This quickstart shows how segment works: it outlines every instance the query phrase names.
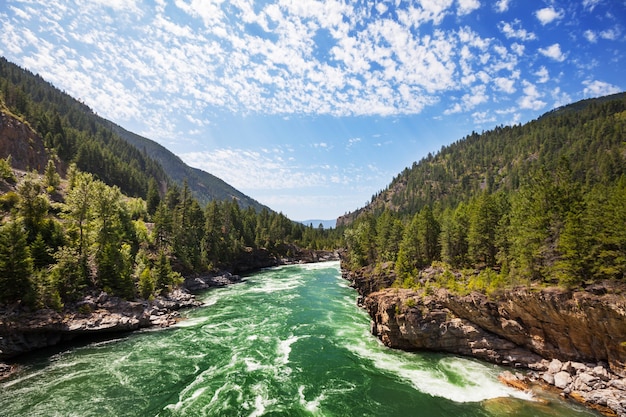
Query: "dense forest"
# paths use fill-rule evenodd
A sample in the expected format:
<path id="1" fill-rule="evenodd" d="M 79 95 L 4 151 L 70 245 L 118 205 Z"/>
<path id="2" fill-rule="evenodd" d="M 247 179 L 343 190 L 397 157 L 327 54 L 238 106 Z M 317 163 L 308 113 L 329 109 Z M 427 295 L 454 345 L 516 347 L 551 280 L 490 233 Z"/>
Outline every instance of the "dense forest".
<path id="1" fill-rule="evenodd" d="M 207 203 L 197 199 L 186 181 L 180 185 L 171 179 L 159 163 L 123 139 L 85 106 L 57 90 L 43 80 L 1 59 L 0 64 L 0 108 L 2 127 L 20 126 L 30 133 L 22 138 L 1 139 L 5 142 L 23 140 L 17 147 L 30 148 L 40 141 L 46 162 L 20 170 L 14 169 L 13 164 L 25 166 L 24 161 L 17 161 L 10 154 L 0 162 L 0 305 L 60 308 L 94 290 L 129 299 L 148 298 L 167 292 L 182 282 L 182 276 L 226 269 L 236 271 L 256 258 L 270 259 L 291 258 L 301 249 L 333 249 L 341 245 L 342 236 L 339 230 L 303 225 L 257 204 L 241 205 L 238 199 L 214 199 Z"/>
<path id="2" fill-rule="evenodd" d="M 620 94 L 599 99 L 587 100 L 555 110 L 523 126 L 499 127 L 481 134 L 474 133 L 407 168 L 383 191 L 374 196 L 368 206 L 340 220 L 349 226 L 345 236 L 348 249 L 346 265 L 354 270 L 366 266 L 388 269 L 396 274 L 396 285 L 410 287 L 437 284 L 465 291 L 475 289 L 491 291 L 509 285 L 536 283 L 556 283 L 567 286 L 585 285 L 596 280 L 626 279 L 626 95 Z M 436 283 L 425 282 L 420 271 L 434 265 L 446 271 Z"/>

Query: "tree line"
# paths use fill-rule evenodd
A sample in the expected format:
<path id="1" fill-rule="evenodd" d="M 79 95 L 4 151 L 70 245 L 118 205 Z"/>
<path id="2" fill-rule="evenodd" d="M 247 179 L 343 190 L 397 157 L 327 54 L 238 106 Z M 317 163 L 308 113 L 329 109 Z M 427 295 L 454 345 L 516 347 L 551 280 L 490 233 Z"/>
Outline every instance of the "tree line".
<path id="1" fill-rule="evenodd" d="M 165 293 L 182 282 L 182 274 L 204 273 L 218 269 L 236 269 L 242 255 L 261 249 L 277 257 L 290 257 L 297 248 L 330 249 L 339 245 L 340 234 L 335 230 L 325 230 L 292 222 L 282 214 L 267 210 L 241 209 L 236 201 L 214 201 L 202 208 L 186 186 L 179 187 L 172 185 L 162 197 L 155 179 L 150 180 L 146 199 L 125 196 L 117 186 L 109 186 L 91 174 L 79 170 L 76 165 L 70 165 L 65 181 L 61 179 L 51 159 L 42 176 L 32 171 L 19 180 L 10 168 L 10 160 L 0 160 L 1 183 L 12 190 L 0 195 L 0 304 L 20 303 L 34 307 L 60 308 L 66 303 L 77 300 L 89 291 L 103 290 L 110 294 L 128 299 L 148 298 Z"/>

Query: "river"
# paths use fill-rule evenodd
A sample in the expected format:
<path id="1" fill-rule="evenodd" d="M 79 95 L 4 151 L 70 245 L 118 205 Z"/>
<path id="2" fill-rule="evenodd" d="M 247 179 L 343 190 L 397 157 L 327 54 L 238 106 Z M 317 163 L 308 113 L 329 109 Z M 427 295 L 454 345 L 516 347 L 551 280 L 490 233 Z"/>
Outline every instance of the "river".
<path id="1" fill-rule="evenodd" d="M 53 353 L 46 352 L 26 358 L 23 372 L 0 384 L 0 416 L 78 416 L 404 416 L 597 416 L 586 408 L 551 397 L 548 404 L 527 394 L 503 386 L 496 380 L 501 368 L 473 360 L 446 355 L 405 353 L 388 349 L 369 333 L 369 316 L 355 305 L 356 293 L 340 278 L 339 262 L 281 267 L 262 271 L 247 277 L 243 283 L 208 291 L 199 297 L 204 306 L 184 313 L 185 319 L 174 327 L 133 333 L 116 339 L 77 346 Z"/>

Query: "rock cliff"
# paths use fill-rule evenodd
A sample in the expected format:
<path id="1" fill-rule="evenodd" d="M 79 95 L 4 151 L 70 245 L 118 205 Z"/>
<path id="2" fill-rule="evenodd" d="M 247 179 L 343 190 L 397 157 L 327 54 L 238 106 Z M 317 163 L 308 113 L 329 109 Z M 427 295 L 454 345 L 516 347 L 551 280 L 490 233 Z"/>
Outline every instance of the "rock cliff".
<path id="1" fill-rule="evenodd" d="M 626 416 L 626 296 L 626 289 L 612 284 L 596 285 L 584 291 L 572 291 L 556 288 L 533 289 L 516 288 L 491 298 L 476 292 L 466 295 L 455 295 L 444 289 L 439 289 L 429 292 L 392 288 L 381 289 L 362 274 L 344 273 L 362 295 L 362 303 L 372 318 L 372 333 L 380 338 L 386 346 L 406 350 L 430 350 L 470 356 L 494 363 L 532 370 L 526 377 L 555 386 L 574 399 L 598 407 L 605 413 Z M 381 282 L 381 277 L 374 274 L 373 282 Z"/>
<path id="2" fill-rule="evenodd" d="M 46 165 L 48 158 L 43 142 L 42 138 L 33 131 L 29 125 L 22 122 L 13 116 L 7 111 L 0 107 L 0 158 L 5 158 L 10 155 L 12 159 L 13 168 L 21 170 L 36 170 L 42 173 Z"/>
<path id="3" fill-rule="evenodd" d="M 52 310 L 39 310 L 30 313 L 18 310 L 0 311 L 0 359 L 7 359 L 24 353 L 88 335 L 129 331 L 156 325 L 167 326 L 177 321 L 179 309 L 199 305 L 192 295 L 184 291 L 177 289 L 167 295 L 151 301 L 128 301 L 109 296 L 104 292 L 84 297 L 81 301 L 60 312 Z"/>

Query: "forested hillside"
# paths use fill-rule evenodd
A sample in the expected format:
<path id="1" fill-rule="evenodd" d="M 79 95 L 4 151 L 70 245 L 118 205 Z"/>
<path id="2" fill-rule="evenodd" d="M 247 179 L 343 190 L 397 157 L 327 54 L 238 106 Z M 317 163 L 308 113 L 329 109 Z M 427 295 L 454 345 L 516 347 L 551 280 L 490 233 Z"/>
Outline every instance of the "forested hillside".
<path id="1" fill-rule="evenodd" d="M 340 243 L 339 232 L 304 226 L 249 199 L 247 206 L 241 193 L 230 195 L 223 200 L 212 199 L 208 203 L 195 197 L 190 185 L 183 179 L 181 185 L 172 180 L 161 164 L 119 136 L 109 122 L 97 117 L 85 106 L 59 91 L 43 80 L 5 61 L 0 59 L 0 149 L 5 153 L 0 160 L 0 306 L 49 307 L 59 309 L 89 293 L 101 291 L 127 299 L 147 298 L 166 293 L 182 282 L 182 275 L 202 274 L 223 269 L 235 271 L 272 265 L 281 259 L 295 257 L 300 250 L 335 249 Z M 196 185 L 212 187 L 201 183 L 204 176 L 196 175 L 192 179 Z"/>
<path id="2" fill-rule="evenodd" d="M 397 277 L 395 285 L 418 286 L 426 284 L 420 277 L 420 270 L 435 263 L 449 272 L 440 284 L 467 289 L 494 289 L 504 285 L 534 282 L 558 282 L 565 285 L 579 285 L 601 279 L 624 279 L 626 275 L 626 95 L 618 95 L 579 102 L 553 111 L 523 126 L 501 127 L 480 134 L 473 133 L 406 169 L 392 181 L 388 188 L 373 197 L 369 205 L 340 219 L 340 223 L 350 224 L 346 237 L 348 248 L 348 265 L 355 269 L 366 265 L 392 268 Z"/>
<path id="3" fill-rule="evenodd" d="M 10 111 L 29 122 L 31 126 L 45 141 L 46 148 L 54 152 L 60 161 L 59 168 L 63 169 L 71 162 L 75 162 L 79 169 L 92 173 L 107 184 L 116 185 L 126 194 L 145 198 L 150 178 L 155 179 L 162 194 L 169 183 L 174 183 L 182 187 L 185 180 L 196 198 L 203 204 L 213 200 L 226 200 L 237 199 L 242 207 L 251 206 L 260 211 L 264 206 L 240 192 L 213 175 L 188 166 L 172 153 L 157 143 L 132 133 L 97 115 L 87 106 L 59 90 L 43 79 L 0 57 L 0 91 L 4 102 Z M 0 158 L 8 155 L 0 149 Z"/>

